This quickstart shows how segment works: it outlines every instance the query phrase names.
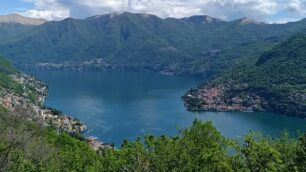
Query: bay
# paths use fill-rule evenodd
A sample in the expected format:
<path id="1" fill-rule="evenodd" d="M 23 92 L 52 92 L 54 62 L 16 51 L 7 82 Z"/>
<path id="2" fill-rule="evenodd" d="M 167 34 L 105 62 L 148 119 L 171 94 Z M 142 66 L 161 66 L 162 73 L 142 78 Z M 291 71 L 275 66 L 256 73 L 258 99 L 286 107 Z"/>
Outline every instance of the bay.
<path id="1" fill-rule="evenodd" d="M 245 134 L 250 130 L 256 131 L 275 136 L 285 130 L 295 135 L 299 131 L 306 131 L 306 120 L 303 119 L 268 113 L 246 112 L 213 112 L 193 113 L 186 110 L 180 97 L 189 89 L 194 88 L 205 79 L 196 77 L 167 76 L 151 73 L 127 71 L 39 71 L 27 71 L 47 83 L 49 87 L 49 93 L 45 103 L 46 106 L 57 108 L 67 114 L 77 118 L 88 125 L 89 130 L 83 134 L 97 137 L 104 142 L 109 143 L 113 143 L 119 147 L 124 139 L 134 140 L 137 136 L 141 136 L 146 134 L 163 135 L 163 134 L 172 135 L 177 134 L 179 129 L 185 128 L 190 126 L 195 118 L 213 122 L 219 131 L 225 136 L 233 138 L 239 138 Z"/>

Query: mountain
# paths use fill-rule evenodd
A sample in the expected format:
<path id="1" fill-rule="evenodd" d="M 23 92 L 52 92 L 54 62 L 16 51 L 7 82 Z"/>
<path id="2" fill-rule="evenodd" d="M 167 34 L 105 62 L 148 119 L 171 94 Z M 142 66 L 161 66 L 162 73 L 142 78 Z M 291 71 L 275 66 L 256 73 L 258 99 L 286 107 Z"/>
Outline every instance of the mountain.
<path id="1" fill-rule="evenodd" d="M 226 23 L 225 21 L 215 18 L 205 15 L 195 15 L 197 16 L 193 16 L 180 19 L 183 20 L 184 20 L 190 23 L 198 25 L 205 25 L 214 24 L 212 25 Z"/>
<path id="2" fill-rule="evenodd" d="M 248 111 L 266 111 L 295 116 L 306 117 L 306 71 L 306 34 L 297 34 L 273 47 L 260 55 L 256 60 L 246 60 L 224 73 L 215 79 L 207 83 L 203 84 L 196 89 L 192 89 L 183 97 L 189 110 L 201 111 L 202 110 L 233 111 L 239 110 Z"/>
<path id="3" fill-rule="evenodd" d="M 63 66 L 68 69 L 70 64 L 80 67 L 85 63 L 87 64 L 92 62 L 95 67 L 100 68 L 148 70 L 172 74 L 199 75 L 209 75 L 217 72 L 232 65 L 239 56 L 236 54 L 249 54 L 262 49 L 262 47 L 269 46 L 271 43 L 279 41 L 283 37 L 299 29 L 283 25 L 242 25 L 235 22 L 227 22 L 206 16 L 196 16 L 180 19 L 175 19 L 171 18 L 163 19 L 153 15 L 145 14 L 124 13 L 120 14 L 111 14 L 95 16 L 82 20 L 69 18 L 62 21 L 57 21 L 49 22 L 34 28 L 20 35 L 11 38 L 7 41 L 0 42 L 0 52 L 11 59 L 16 64 L 28 64 L 32 65 L 43 64 L 43 67 L 61 66 L 61 64 L 69 64 Z M 245 52 L 241 53 L 242 48 Z"/>
<path id="4" fill-rule="evenodd" d="M 22 33 L 23 32 L 28 31 L 33 28 L 46 22 L 45 20 L 41 19 L 34 19 L 22 16 L 18 14 L 14 14 L 10 15 L 0 16 L 0 41 L 7 41 L 7 39 L 11 37 Z"/>
<path id="5" fill-rule="evenodd" d="M 42 19 L 37 19 L 21 16 L 23 15 L 15 14 L 9 14 L 11 15 L 6 15 L 0 16 L 0 23 L 16 23 L 24 25 L 33 25 L 35 26 L 40 25 L 46 22 L 46 20 Z"/>
<path id="6" fill-rule="evenodd" d="M 102 69 L 108 68 L 113 69 L 126 69 L 152 71 L 170 74 L 193 75 L 199 75 L 210 76 L 232 66 L 242 58 L 246 57 L 251 54 L 259 54 L 266 48 L 290 36 L 291 34 L 303 31 L 306 27 L 306 20 L 280 25 L 259 23 L 246 18 L 229 22 L 224 21 L 207 16 L 195 16 L 179 19 L 171 18 L 163 19 L 153 15 L 147 14 L 130 13 L 126 12 L 121 14 L 114 13 L 110 14 L 93 16 L 82 20 L 70 18 L 60 21 L 54 21 L 45 23 L 20 34 L 11 37 L 0 42 L 0 53 L 7 57 L 15 64 L 21 66 L 45 68 L 74 69 Z"/>
<path id="7" fill-rule="evenodd" d="M 233 22 L 238 24 L 241 25 L 259 25 L 264 24 L 266 23 L 259 22 L 250 18 L 246 17 L 243 17 L 243 18 L 233 21 Z"/>
<path id="8" fill-rule="evenodd" d="M 81 122 L 52 109 L 47 109 L 41 104 L 44 99 L 46 86 L 35 78 L 18 72 L 8 61 L 0 56 L 0 171 L 100 171 L 193 171 L 305 171 L 306 143 L 306 134 L 302 135 L 298 138 L 292 138 L 287 132 L 278 137 L 266 136 L 256 133 L 251 133 L 239 139 L 226 138 L 209 122 L 203 122 L 195 120 L 189 128 L 180 131 L 174 136 L 161 136 L 147 135 L 139 137 L 134 141 L 124 140 L 120 148 L 116 149 L 104 146 L 94 149 L 91 144 L 97 147 L 96 143 L 79 135 Z M 277 35 L 285 30 L 292 32 L 304 27 L 302 23 L 295 23 L 284 26 L 273 25 L 280 30 L 276 33 L 270 34 L 270 28 L 263 24 L 250 23 L 241 27 L 235 23 L 223 23 L 242 31 L 238 41 L 225 32 L 216 32 L 224 35 L 213 35 L 219 42 L 222 38 L 229 42 L 220 42 L 224 51 L 216 50 L 211 51 L 209 64 L 205 64 L 206 57 L 198 64 L 218 68 L 216 64 L 220 64 L 237 60 L 232 69 L 228 69 L 217 78 L 186 94 L 186 101 L 192 110 L 203 110 L 203 108 L 230 108 L 234 110 L 266 110 L 303 116 L 305 112 L 306 35 L 300 34 L 280 43 L 258 56 L 263 47 L 283 39 L 287 34 Z M 4 44 L 11 43 L 11 47 L 20 45 L 20 54 L 29 52 L 26 48 L 38 54 L 31 46 L 37 46 L 37 51 L 46 51 L 53 53 L 48 48 L 60 49 L 59 45 L 52 47 L 47 47 L 51 40 L 47 40 L 45 45 L 42 39 L 51 38 L 61 38 L 63 48 L 74 48 L 72 45 L 65 45 L 64 41 L 75 46 L 75 51 L 83 49 L 90 40 L 93 44 L 87 46 L 88 50 L 94 46 L 105 46 L 105 50 L 112 48 L 117 51 L 132 50 L 126 63 L 135 58 L 141 62 L 141 58 L 138 53 L 153 52 L 157 47 L 147 49 L 146 45 L 161 45 L 154 42 L 136 42 L 140 40 L 151 41 L 160 41 L 163 45 L 170 45 L 179 47 L 185 45 L 189 47 L 176 50 L 175 47 L 168 47 L 172 51 L 179 51 L 178 56 L 184 51 L 189 50 L 194 53 L 197 49 L 192 51 L 191 47 L 202 48 L 212 47 L 212 40 L 206 32 L 216 24 L 224 30 L 222 22 L 202 22 L 171 19 L 161 20 L 155 16 L 141 15 L 137 19 L 119 15 L 114 14 L 103 16 L 97 16 L 87 19 L 89 23 L 83 23 L 83 20 L 68 19 L 54 24 L 47 23 L 28 32 L 33 35 L 23 34 L 16 36 Z M 189 64 L 189 60 L 196 60 L 191 53 L 187 60 L 176 62 L 179 67 L 184 63 Z M 246 34 L 257 29 L 253 28 L 261 28 L 266 35 L 254 32 L 254 36 Z M 27 59 L 19 59 L 16 53 L 15 60 L 36 60 L 36 56 L 22 56 Z M 69 59 L 68 55 L 63 59 L 59 56 L 50 60 L 61 62 Z M 122 60 L 122 56 L 108 56 L 117 63 Z M 109 46 L 101 40 L 106 40 L 122 47 Z M 149 22 L 144 22 L 140 25 L 135 24 L 146 19 L 151 18 Z M 172 29 L 176 33 L 169 33 L 169 30 L 160 30 L 155 28 Z M 205 37 L 209 44 L 204 44 L 205 39 L 199 33 L 206 33 Z M 113 21 L 118 15 L 123 18 Z M 192 41 L 203 41 L 200 45 Z M 164 59 L 160 58 L 160 63 L 164 64 Z M 175 29 L 177 25 L 183 28 Z M 183 31 L 190 31 L 187 35 Z M 180 37 L 181 32 L 186 35 Z M 42 38 L 37 37 L 38 32 Z M 46 45 L 45 49 L 39 48 Z M 267 35 L 271 36 L 263 40 Z M 201 25 L 196 27 L 190 25 Z M 118 37 L 118 40 L 111 40 Z M 208 49 L 199 49 L 205 51 Z"/>

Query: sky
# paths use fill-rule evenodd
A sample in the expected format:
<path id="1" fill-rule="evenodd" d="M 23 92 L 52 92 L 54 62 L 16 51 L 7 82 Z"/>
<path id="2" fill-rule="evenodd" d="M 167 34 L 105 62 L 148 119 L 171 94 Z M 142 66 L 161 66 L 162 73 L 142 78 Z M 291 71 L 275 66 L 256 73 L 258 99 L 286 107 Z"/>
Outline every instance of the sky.
<path id="1" fill-rule="evenodd" d="M 228 21 L 244 17 L 248 17 L 258 21 L 269 23 L 283 23 L 300 20 L 301 19 L 306 18 L 306 0 L 0 0 L 0 15 L 4 15 L 14 13 L 18 13 L 29 17 L 38 18 L 43 18 L 49 20 L 61 20 L 68 17 L 79 18 L 85 18 L 91 16 L 115 12 L 119 13 L 124 11 L 155 14 L 162 18 L 171 17 L 179 18 L 184 17 L 188 17 L 194 15 L 206 15 Z"/>

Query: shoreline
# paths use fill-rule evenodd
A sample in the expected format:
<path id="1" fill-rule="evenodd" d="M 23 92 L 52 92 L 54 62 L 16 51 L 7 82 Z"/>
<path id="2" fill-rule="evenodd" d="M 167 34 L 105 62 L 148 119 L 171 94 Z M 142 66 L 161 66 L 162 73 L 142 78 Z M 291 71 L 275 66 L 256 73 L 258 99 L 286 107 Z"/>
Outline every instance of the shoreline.
<path id="1" fill-rule="evenodd" d="M 266 97 L 260 95 L 255 92 L 249 92 L 250 88 L 246 86 L 240 86 L 229 84 L 223 84 L 223 85 L 211 83 L 201 84 L 197 89 L 191 89 L 188 91 L 181 97 L 184 102 L 184 106 L 186 107 L 188 111 L 197 112 L 213 111 L 214 112 L 266 112 L 281 115 L 306 119 L 305 113 L 296 113 L 289 111 L 282 111 L 270 105 Z"/>
<path id="2" fill-rule="evenodd" d="M 72 123 L 76 124 L 80 126 L 76 131 L 71 132 L 71 130 L 63 130 L 72 136 L 74 137 L 75 134 L 83 137 L 85 142 L 86 142 L 96 151 L 100 151 L 98 150 L 105 149 L 114 148 L 114 145 L 110 144 L 107 144 L 100 140 L 96 137 L 92 136 L 85 136 L 82 134 L 89 130 L 86 124 L 82 122 L 78 119 L 70 115 L 64 114 L 64 113 L 53 108 L 46 108 L 52 111 L 55 111 L 55 113 L 59 113 L 59 115 L 64 116 L 65 120 L 66 118 L 66 123 Z M 44 107 L 44 102 L 48 94 L 45 94 L 45 95 L 42 102 L 41 102 Z M 34 76 L 36 79 L 43 83 L 43 81 L 41 81 L 36 77 Z M 48 87 L 46 91 L 48 92 Z M 44 83 L 46 86 L 48 85 Z M 71 122 L 68 122 L 69 121 Z"/>
<path id="3" fill-rule="evenodd" d="M 35 91 L 36 96 L 34 100 L 30 100 L 25 96 L 29 95 L 18 95 L 18 94 L 8 90 L 3 90 L 0 96 L 0 105 L 12 112 L 16 111 L 20 109 L 26 109 L 31 111 L 31 115 L 28 116 L 29 120 L 37 122 L 41 124 L 45 127 L 53 129 L 56 133 L 60 133 L 65 132 L 74 137 L 79 136 L 83 137 L 83 141 L 87 142 L 93 149 L 97 151 L 101 149 L 110 148 L 114 148 L 113 144 L 107 144 L 97 138 L 93 136 L 85 136 L 82 134 L 88 130 L 87 125 L 78 119 L 64 113 L 54 108 L 48 107 L 44 105 L 45 100 L 48 94 L 48 86 L 42 81 L 34 75 L 30 75 L 23 73 L 9 75 L 13 80 L 25 87 L 26 86 L 33 88 Z"/>
<path id="4" fill-rule="evenodd" d="M 163 75 L 176 76 L 197 77 L 201 77 L 208 78 L 208 73 L 193 73 L 189 71 L 181 71 L 173 69 L 169 67 L 163 67 L 159 65 L 152 66 L 148 65 L 142 66 L 133 66 L 122 64 L 114 64 L 106 62 L 103 58 L 95 58 L 95 59 L 84 61 L 68 61 L 59 63 L 47 62 L 42 62 L 27 64 L 14 64 L 17 66 L 21 69 L 25 69 L 26 70 L 28 69 L 40 71 L 40 70 L 45 71 L 43 70 L 58 71 L 136 71 L 149 72 Z"/>

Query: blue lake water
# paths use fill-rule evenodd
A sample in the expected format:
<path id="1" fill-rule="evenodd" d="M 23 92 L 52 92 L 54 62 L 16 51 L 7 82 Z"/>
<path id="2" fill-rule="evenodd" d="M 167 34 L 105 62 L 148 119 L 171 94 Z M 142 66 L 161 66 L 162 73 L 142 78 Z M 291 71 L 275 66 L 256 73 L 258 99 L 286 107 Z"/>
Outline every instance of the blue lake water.
<path id="1" fill-rule="evenodd" d="M 178 128 L 185 128 L 191 125 L 192 121 L 196 118 L 213 121 L 212 122 L 222 134 L 228 137 L 240 137 L 245 134 L 250 130 L 260 131 L 266 134 L 276 135 L 285 129 L 294 134 L 298 131 L 306 131 L 306 120 L 297 118 L 265 113 L 255 113 L 227 112 L 217 113 L 213 112 L 195 113 L 187 112 L 180 97 L 190 88 L 195 87 L 204 80 L 200 78 L 190 77 L 168 76 L 142 72 L 112 71 L 86 72 L 42 71 L 30 71 L 49 85 L 49 94 L 45 103 L 48 106 L 57 108 L 67 114 L 75 117 L 86 123 L 89 127 L 89 131 L 84 134 L 87 135 L 96 136 L 101 140 L 108 143 L 114 143 L 118 147 L 124 138 L 132 140 L 139 136 L 146 134 L 153 134 L 158 135 L 167 134 L 171 135 L 176 134 Z"/>

